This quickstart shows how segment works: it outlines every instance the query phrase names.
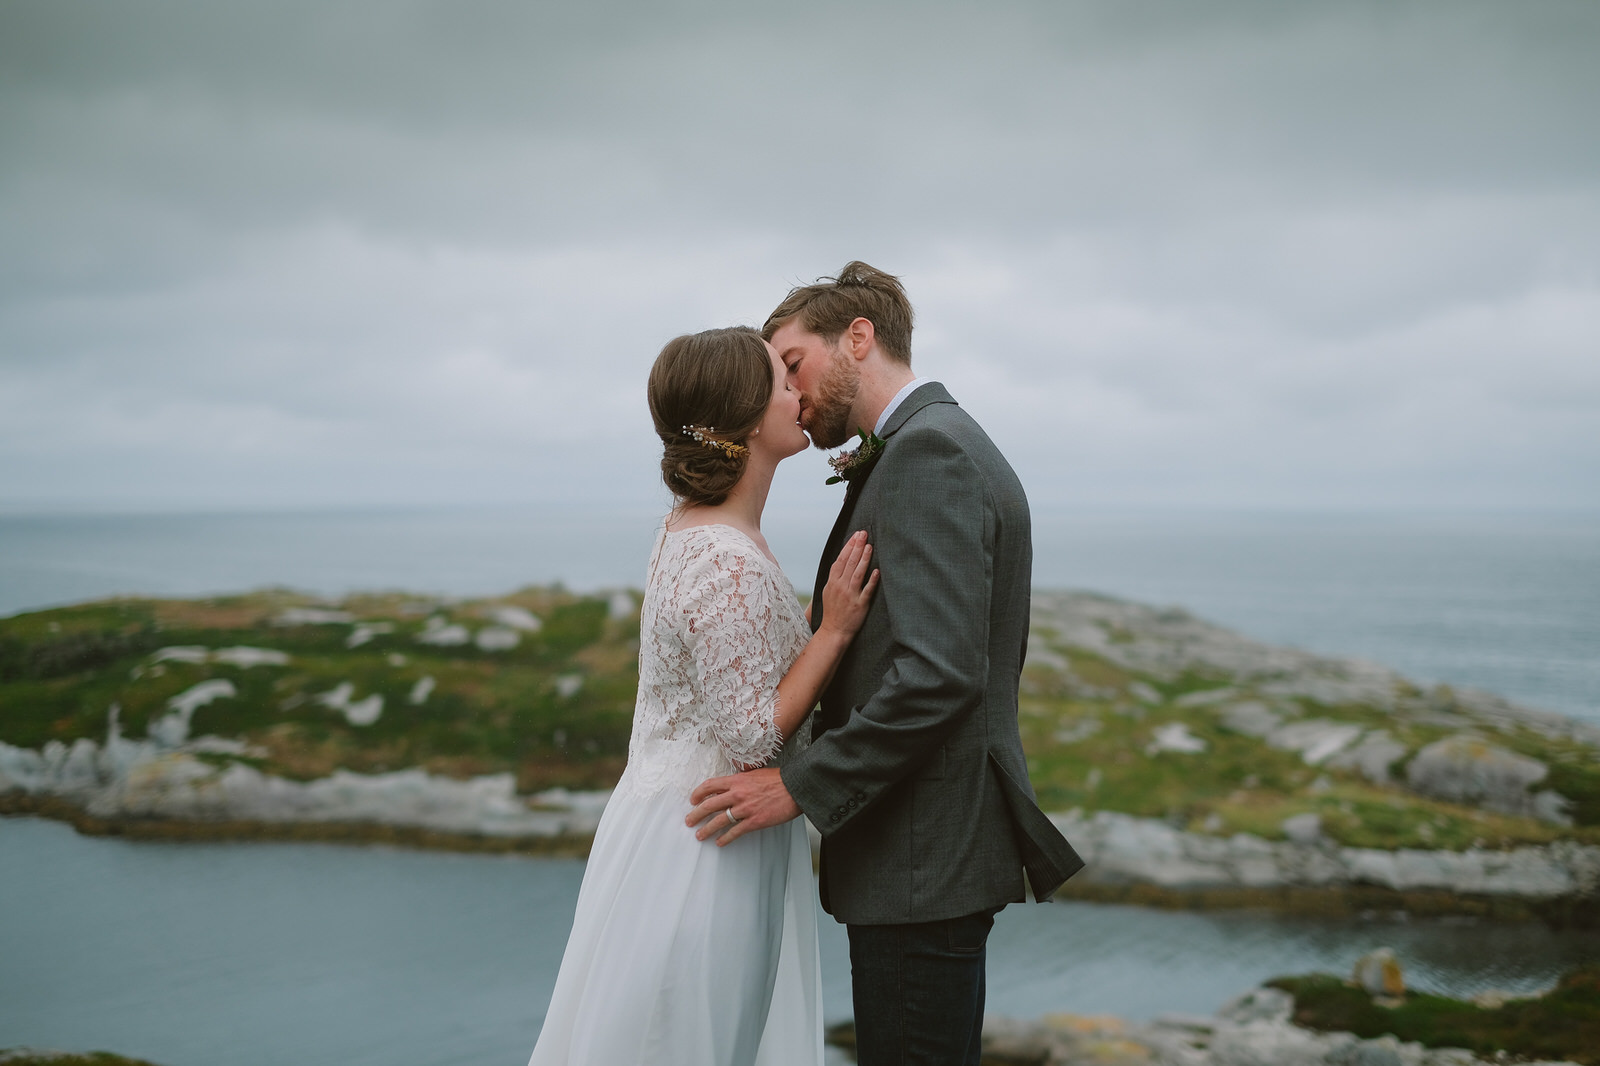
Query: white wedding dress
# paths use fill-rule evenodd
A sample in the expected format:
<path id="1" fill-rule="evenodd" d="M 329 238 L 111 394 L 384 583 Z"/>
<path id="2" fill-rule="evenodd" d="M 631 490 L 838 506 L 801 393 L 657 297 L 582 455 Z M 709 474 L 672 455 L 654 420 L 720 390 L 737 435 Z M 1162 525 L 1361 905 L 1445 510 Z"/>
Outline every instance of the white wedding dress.
<path id="1" fill-rule="evenodd" d="M 572 929 L 531 1066 L 818 1066 L 823 1061 L 820 973 L 809 846 L 802 819 L 745 835 L 725 848 L 697 840 L 685 821 L 691 791 L 704 780 L 770 761 L 781 745 L 775 721 L 778 683 L 811 634 L 790 582 L 748 537 L 729 526 L 711 525 L 661 532 L 653 550 L 642 611 L 638 693 L 627 766 L 601 818 L 581 887 Z"/>

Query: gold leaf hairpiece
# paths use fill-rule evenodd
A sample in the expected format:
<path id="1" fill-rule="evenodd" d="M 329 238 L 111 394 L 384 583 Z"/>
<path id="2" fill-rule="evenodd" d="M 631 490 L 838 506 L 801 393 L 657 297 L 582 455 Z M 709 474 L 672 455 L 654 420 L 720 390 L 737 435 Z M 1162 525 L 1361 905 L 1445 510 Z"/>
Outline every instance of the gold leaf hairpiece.
<path id="1" fill-rule="evenodd" d="M 727 457 L 732 458 L 743 456 L 748 453 L 748 448 L 741 444 L 731 441 L 719 439 L 712 435 L 716 432 L 715 427 L 704 427 L 692 425 L 685 425 L 681 427 L 683 433 L 702 444 L 722 451 Z"/>

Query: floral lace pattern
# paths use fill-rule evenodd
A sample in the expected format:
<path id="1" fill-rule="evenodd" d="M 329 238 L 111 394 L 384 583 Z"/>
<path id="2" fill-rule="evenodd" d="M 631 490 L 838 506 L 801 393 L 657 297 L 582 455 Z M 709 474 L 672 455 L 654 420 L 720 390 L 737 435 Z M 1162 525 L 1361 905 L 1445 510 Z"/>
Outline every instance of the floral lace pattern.
<path id="1" fill-rule="evenodd" d="M 705 778 L 768 762 L 783 744 L 776 725 L 778 684 L 811 635 L 793 588 L 780 569 L 741 532 L 728 526 L 711 525 L 661 532 L 653 552 L 641 614 L 640 678 L 627 768 L 618 787 L 646 795 L 670 786 L 692 788 Z"/>

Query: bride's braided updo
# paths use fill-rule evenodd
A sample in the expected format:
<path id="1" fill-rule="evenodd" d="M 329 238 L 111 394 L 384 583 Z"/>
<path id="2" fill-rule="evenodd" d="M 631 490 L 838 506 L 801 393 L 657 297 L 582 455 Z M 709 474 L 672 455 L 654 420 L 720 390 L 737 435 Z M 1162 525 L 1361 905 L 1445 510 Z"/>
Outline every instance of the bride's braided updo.
<path id="1" fill-rule="evenodd" d="M 748 459 L 747 440 L 761 423 L 771 401 L 774 383 L 771 359 L 759 332 L 749 327 L 730 327 L 677 337 L 666 344 L 652 367 L 648 384 L 648 400 L 656 431 L 663 444 L 662 474 L 665 484 L 682 503 L 714 506 L 723 502 L 743 473 Z"/>

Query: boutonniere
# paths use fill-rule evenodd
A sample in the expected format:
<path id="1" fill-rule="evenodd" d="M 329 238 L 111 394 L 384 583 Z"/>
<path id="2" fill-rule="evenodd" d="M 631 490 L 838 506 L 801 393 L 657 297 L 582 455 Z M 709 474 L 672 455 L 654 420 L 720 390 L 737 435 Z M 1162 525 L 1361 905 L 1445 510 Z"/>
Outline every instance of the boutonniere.
<path id="1" fill-rule="evenodd" d="M 843 453 L 827 461 L 835 473 L 824 482 L 830 485 L 843 481 L 848 482 L 868 471 L 881 453 L 885 445 L 885 440 L 865 430 L 858 430 L 861 442 L 854 450 Z"/>

